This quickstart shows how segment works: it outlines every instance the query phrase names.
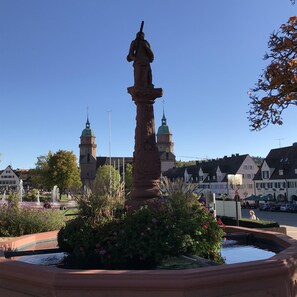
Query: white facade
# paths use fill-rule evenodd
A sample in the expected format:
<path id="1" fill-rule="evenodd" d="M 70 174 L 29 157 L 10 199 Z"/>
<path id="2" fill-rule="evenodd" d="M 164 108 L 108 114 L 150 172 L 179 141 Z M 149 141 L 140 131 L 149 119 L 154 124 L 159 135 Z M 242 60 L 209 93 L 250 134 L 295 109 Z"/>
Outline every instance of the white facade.
<path id="1" fill-rule="evenodd" d="M 258 166 L 257 166 L 252 158 L 248 155 L 236 173 L 237 174 L 242 174 L 242 185 L 238 191 L 240 198 L 244 198 L 252 195 L 255 194 L 255 190 L 254 183 L 253 179 L 258 170 Z M 229 188 L 229 192 L 230 194 L 230 190 Z"/>
<path id="2" fill-rule="evenodd" d="M 269 196 L 272 200 L 281 201 L 279 202 L 287 201 L 291 202 L 293 201 L 297 202 L 297 144 L 295 143 L 291 146 L 274 149 L 271 150 L 263 162 L 254 180 L 255 186 L 255 195 Z"/>
<path id="3" fill-rule="evenodd" d="M 19 178 L 10 166 L 7 166 L 0 175 L 0 190 L 2 191 L 7 190 L 5 191 L 13 190 L 17 190 L 18 185 L 19 187 L 20 180 Z"/>

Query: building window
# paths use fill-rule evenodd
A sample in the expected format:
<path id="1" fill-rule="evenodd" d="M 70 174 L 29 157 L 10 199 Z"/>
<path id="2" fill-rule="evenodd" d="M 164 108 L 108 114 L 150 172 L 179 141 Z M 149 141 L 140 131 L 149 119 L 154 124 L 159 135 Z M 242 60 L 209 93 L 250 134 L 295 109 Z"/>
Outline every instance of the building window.
<path id="1" fill-rule="evenodd" d="M 283 173 L 283 169 L 280 169 L 279 171 L 279 175 L 281 175 L 282 177 Z"/>
<path id="2" fill-rule="evenodd" d="M 262 178 L 265 179 L 269 179 L 269 171 L 267 170 L 263 170 L 262 173 Z"/>

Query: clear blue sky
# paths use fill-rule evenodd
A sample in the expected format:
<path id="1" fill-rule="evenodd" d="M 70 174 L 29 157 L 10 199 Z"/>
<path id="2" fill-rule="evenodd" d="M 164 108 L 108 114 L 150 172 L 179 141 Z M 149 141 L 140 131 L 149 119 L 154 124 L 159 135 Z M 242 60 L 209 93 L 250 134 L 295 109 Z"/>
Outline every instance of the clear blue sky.
<path id="1" fill-rule="evenodd" d="M 97 155 L 105 156 L 109 155 L 109 130 L 108 111 L 111 110 L 111 155 L 116 156 L 132 156 L 134 147 L 135 107 L 126 89 L 133 84 L 133 66 L 125 60 L 130 43 L 139 29 L 141 21 L 145 21 L 144 32 L 156 56 L 152 66 L 154 86 L 163 88 L 167 121 L 173 135 L 174 146 L 177 159 L 188 160 L 198 158 L 215 158 L 234 153 L 265 157 L 271 148 L 290 145 L 296 141 L 296 109 L 292 108 L 285 112 L 285 122 L 283 126 L 271 126 L 259 132 L 250 132 L 247 117 L 249 99 L 247 93 L 256 82 L 265 65 L 263 59 L 267 46 L 269 35 L 293 15 L 297 7 L 292 5 L 289 0 L 138 0 L 0 0 L 0 124 L 1 128 L 0 147 L 1 158 L 0 170 L 11 164 L 15 168 L 34 168 L 38 156 L 62 149 L 72 151 L 79 157 L 80 135 L 85 126 L 88 107 L 91 126 L 96 135 Z M 156 130 L 160 126 L 163 106 L 161 98 L 154 104 Z"/>

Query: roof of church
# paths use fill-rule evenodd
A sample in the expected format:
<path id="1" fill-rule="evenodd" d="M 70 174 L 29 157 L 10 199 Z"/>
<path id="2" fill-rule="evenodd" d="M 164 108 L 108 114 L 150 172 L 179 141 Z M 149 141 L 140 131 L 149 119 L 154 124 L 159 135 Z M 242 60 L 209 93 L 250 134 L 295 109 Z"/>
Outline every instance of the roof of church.
<path id="1" fill-rule="evenodd" d="M 94 132 L 90 127 L 90 123 L 88 117 L 87 118 L 86 127 L 82 132 L 81 136 L 95 136 L 94 133 Z"/>
<path id="2" fill-rule="evenodd" d="M 158 129 L 158 133 L 156 134 L 171 134 L 168 125 L 167 127 L 166 118 L 163 111 L 162 124 Z"/>

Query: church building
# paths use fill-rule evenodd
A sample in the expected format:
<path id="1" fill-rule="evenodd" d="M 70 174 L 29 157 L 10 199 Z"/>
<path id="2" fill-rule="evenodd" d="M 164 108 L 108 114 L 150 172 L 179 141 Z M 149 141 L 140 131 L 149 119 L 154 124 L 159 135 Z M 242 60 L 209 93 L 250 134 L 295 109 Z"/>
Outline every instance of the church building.
<path id="1" fill-rule="evenodd" d="M 162 125 L 158 128 L 157 137 L 157 147 L 160 153 L 161 167 L 161 172 L 164 172 L 176 166 L 176 161 L 174 153 L 174 144 L 172 141 L 172 135 L 168 126 L 164 111 L 163 109 Z"/>
<path id="2" fill-rule="evenodd" d="M 87 117 L 86 127 L 82 132 L 80 138 L 80 145 L 79 143 L 80 153 L 79 162 L 81 182 L 85 185 L 89 185 L 91 181 L 95 180 L 97 170 L 100 166 L 107 165 L 111 165 L 122 173 L 125 167 L 128 163 L 133 164 L 133 157 L 110 157 L 106 156 L 102 157 L 96 157 L 97 153 L 96 150 L 97 146 L 95 140 L 96 138 L 94 132 L 90 126 L 89 118 Z M 158 128 L 157 139 L 157 147 L 160 153 L 161 167 L 161 172 L 167 171 L 169 169 L 175 167 L 175 156 L 173 152 L 173 148 L 172 135 L 167 125 L 165 116 L 163 110 L 162 125 Z"/>

